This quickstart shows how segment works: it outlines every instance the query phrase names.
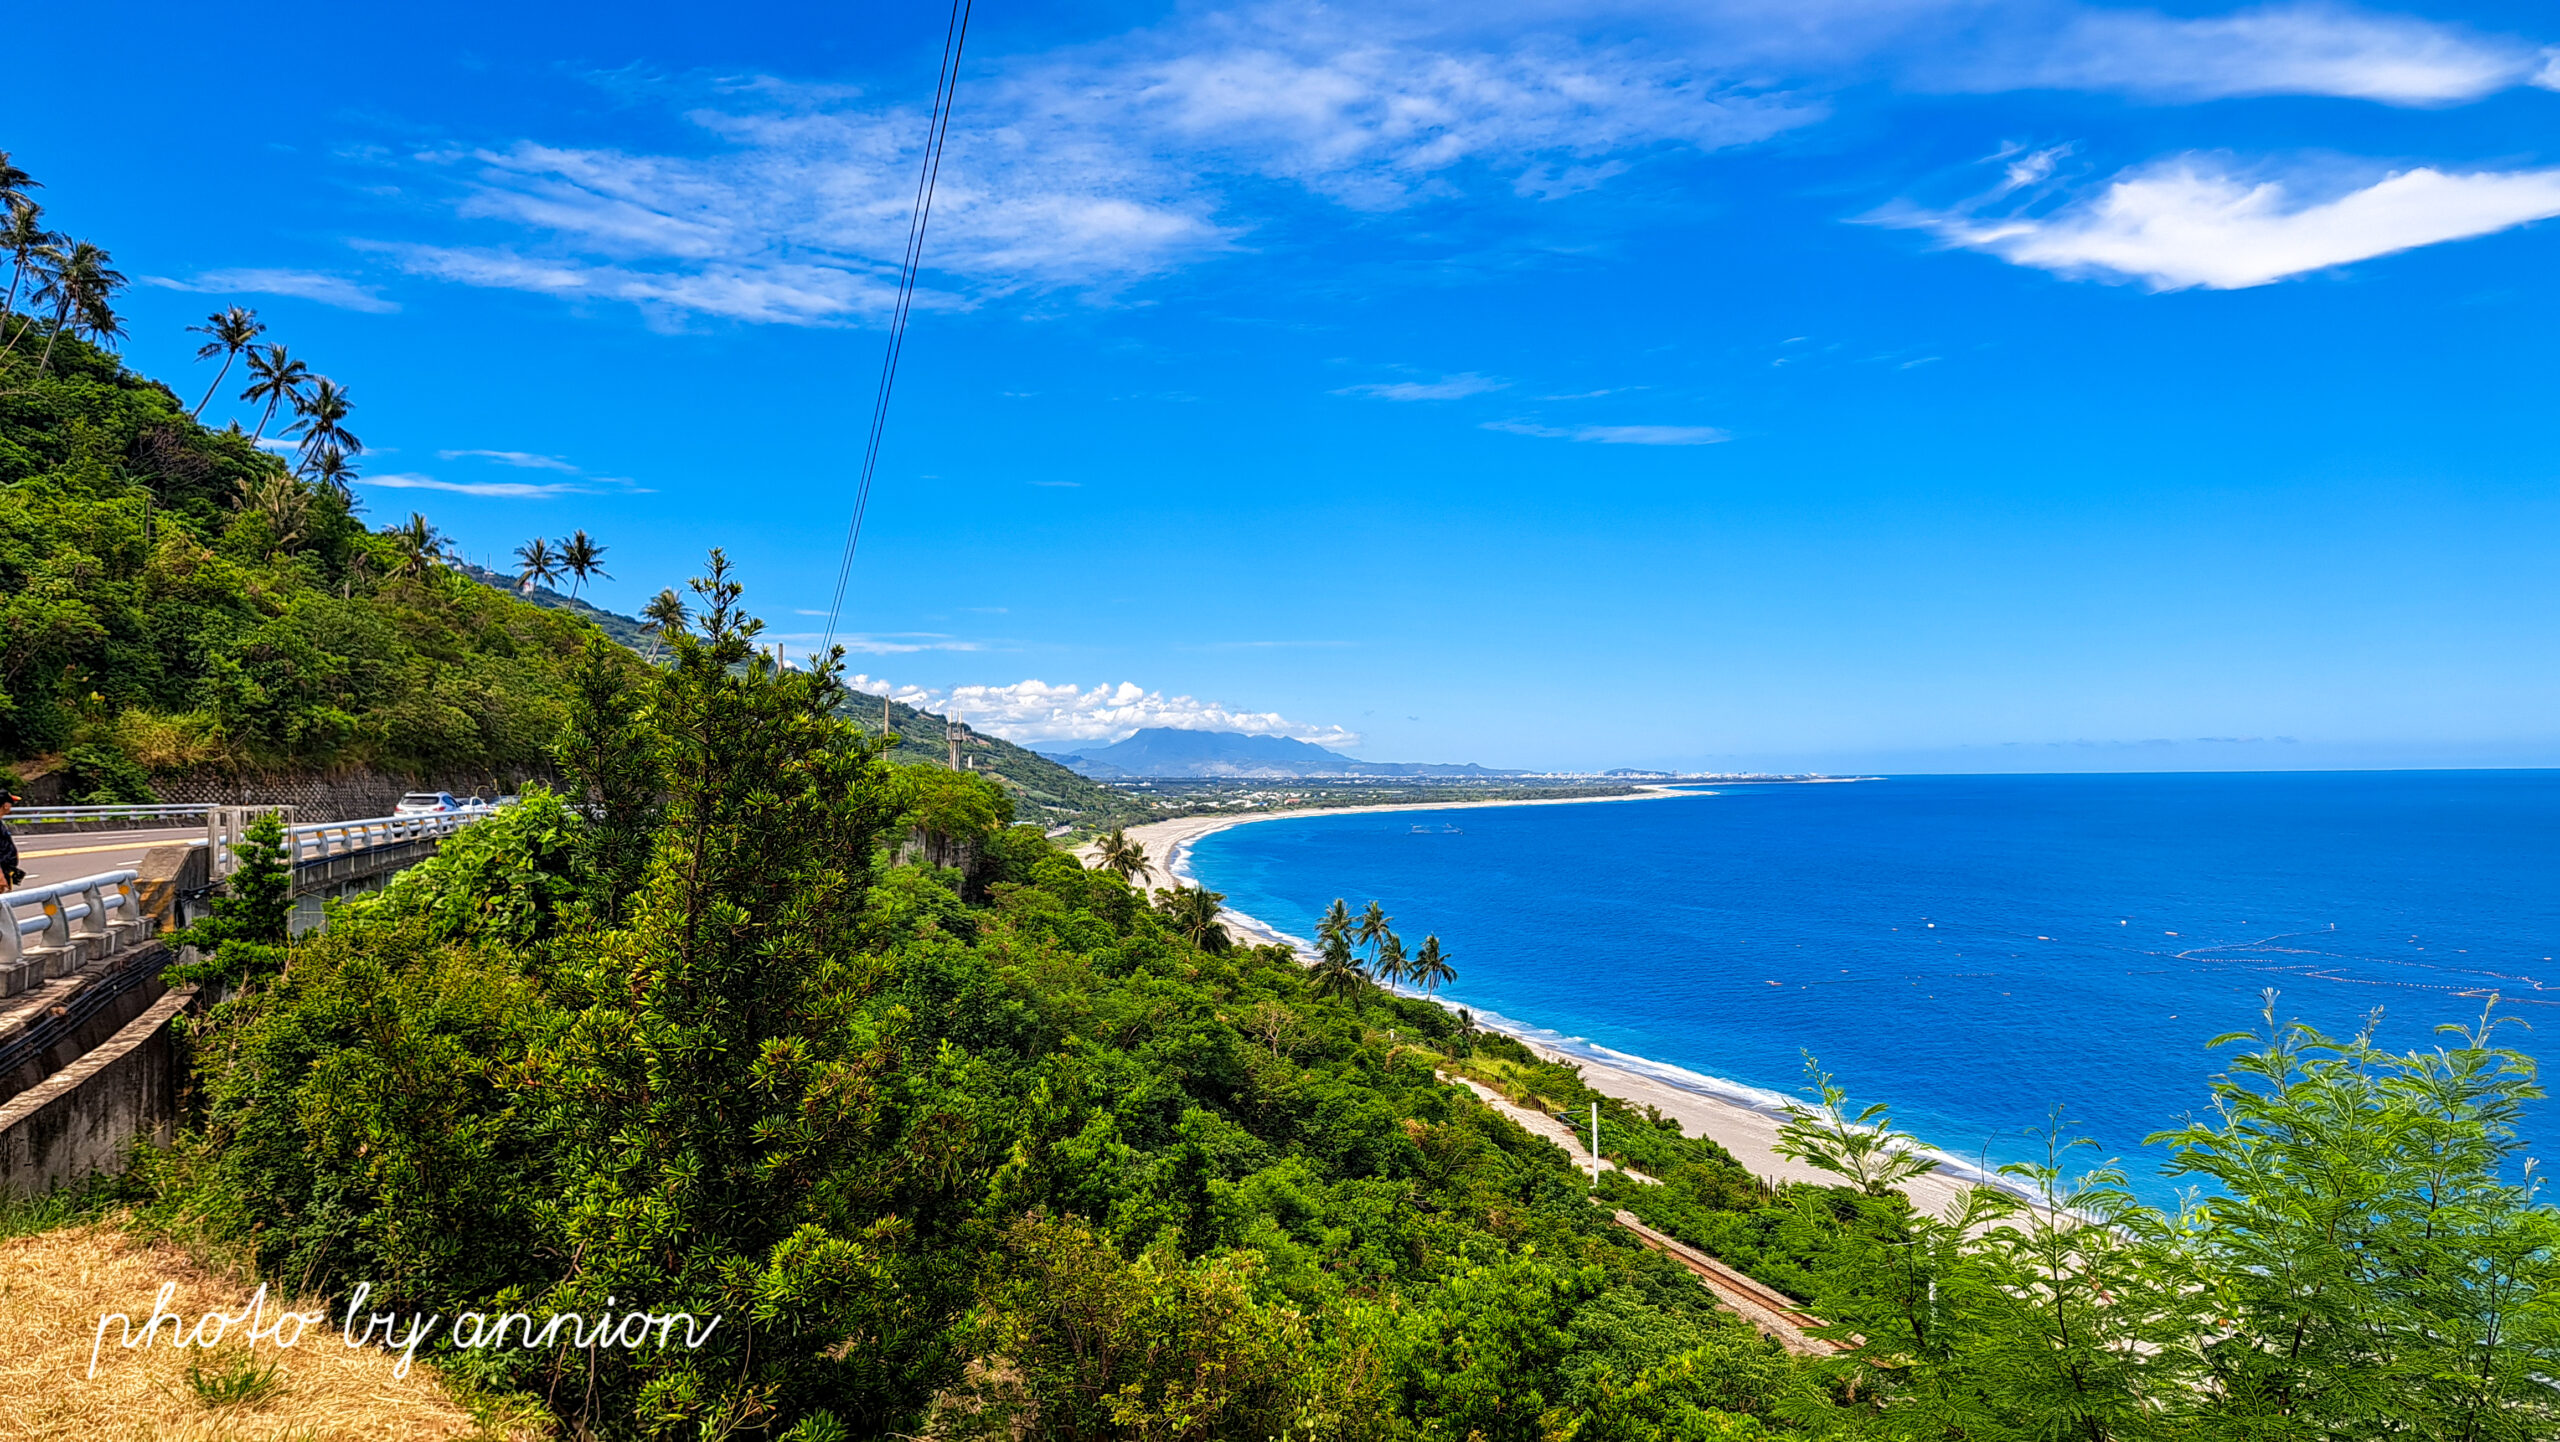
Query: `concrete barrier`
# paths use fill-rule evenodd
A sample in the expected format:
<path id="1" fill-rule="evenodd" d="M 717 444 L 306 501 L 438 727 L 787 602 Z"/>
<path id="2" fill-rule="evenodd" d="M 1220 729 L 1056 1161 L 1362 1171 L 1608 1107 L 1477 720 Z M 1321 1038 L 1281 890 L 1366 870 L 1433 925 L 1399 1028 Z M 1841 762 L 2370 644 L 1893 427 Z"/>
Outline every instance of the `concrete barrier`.
<path id="1" fill-rule="evenodd" d="M 147 1137 L 157 1146 L 168 1143 L 176 1121 L 180 1066 L 171 1025 L 196 997 L 194 987 L 172 989 L 78 1061 L 0 1106 L 0 1195 L 36 1197 L 96 1174 L 124 1171 L 136 1139 Z"/>

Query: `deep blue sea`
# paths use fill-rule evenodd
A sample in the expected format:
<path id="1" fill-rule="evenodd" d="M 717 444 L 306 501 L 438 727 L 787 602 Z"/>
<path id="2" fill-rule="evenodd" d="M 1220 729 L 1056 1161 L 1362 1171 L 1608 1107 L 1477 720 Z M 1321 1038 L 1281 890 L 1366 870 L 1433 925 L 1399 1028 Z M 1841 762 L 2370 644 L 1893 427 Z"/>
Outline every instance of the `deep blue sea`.
<path id="1" fill-rule="evenodd" d="M 2141 1139 L 2207 1107 L 2213 1035 L 2257 1027 L 2260 991 L 2277 987 L 2279 1013 L 2344 1033 L 2380 1007 L 2380 1040 L 2399 1049 L 2436 1045 L 2435 1023 L 2476 1020 L 2488 995 L 2536 1029 L 2501 1039 L 2560 1059 L 2560 770 L 1884 778 L 1850 783 L 1724 786 L 1670 800 L 1316 816 L 1235 827 L 1200 840 L 1189 868 L 1238 910 L 1304 938 L 1331 899 L 1381 900 L 1410 944 L 1437 933 L 1459 969 L 1449 1000 L 1565 1039 L 1589 1055 L 1629 1054 L 1694 1074 L 1703 1090 L 1797 1092 L 1808 1049 L 1860 1099 L 1890 1101 L 1901 1124 L 1952 1154 L 1996 1164 L 2041 1153 L 2026 1137 L 2056 1104 L 2155 1200 L 2169 1195 Z M 2528 1140 L 2542 1141 L 2556 1112 L 2536 1107 Z"/>

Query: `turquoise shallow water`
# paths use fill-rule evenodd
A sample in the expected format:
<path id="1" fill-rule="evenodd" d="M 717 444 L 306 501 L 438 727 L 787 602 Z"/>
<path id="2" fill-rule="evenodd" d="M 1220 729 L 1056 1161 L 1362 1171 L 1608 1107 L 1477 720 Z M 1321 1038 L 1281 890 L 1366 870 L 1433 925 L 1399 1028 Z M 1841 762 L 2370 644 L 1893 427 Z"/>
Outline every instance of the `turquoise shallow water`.
<path id="1" fill-rule="evenodd" d="M 2207 1106 L 2212 1035 L 2256 1026 L 2260 990 L 2280 988 L 2279 1011 L 2342 1032 L 2382 1007 L 2381 1040 L 2401 1048 L 2434 1045 L 2433 1024 L 2476 1019 L 2489 992 L 2535 1028 L 2504 1039 L 2560 1059 L 2560 771 L 1891 778 L 1846 784 L 1739 786 L 1660 801 L 1321 816 L 1241 826 L 1201 839 L 1190 869 L 1237 909 L 1303 938 L 1331 898 L 1380 899 L 1410 942 L 1438 933 L 1461 972 L 1444 996 L 1610 1058 L 1639 1057 L 1702 1089 L 1759 1098 L 1800 1088 L 1803 1047 L 1863 1098 L 1892 1101 L 1903 1124 L 1958 1157 L 2021 1160 L 2050 1106 L 2145 1176 L 2141 1138 Z M 2547 1102 L 2530 1119 L 2534 1140 L 2549 1133 Z"/>

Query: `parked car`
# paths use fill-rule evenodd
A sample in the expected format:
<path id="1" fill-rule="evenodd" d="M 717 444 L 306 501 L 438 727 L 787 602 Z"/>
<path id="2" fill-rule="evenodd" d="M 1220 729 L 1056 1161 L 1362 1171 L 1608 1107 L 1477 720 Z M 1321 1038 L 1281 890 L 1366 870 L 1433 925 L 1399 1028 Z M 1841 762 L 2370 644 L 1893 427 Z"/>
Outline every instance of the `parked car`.
<path id="1" fill-rule="evenodd" d="M 420 792 L 405 794 L 395 806 L 392 814 L 396 816 L 428 815 L 458 812 L 475 808 L 475 804 L 460 799 L 447 792 Z"/>

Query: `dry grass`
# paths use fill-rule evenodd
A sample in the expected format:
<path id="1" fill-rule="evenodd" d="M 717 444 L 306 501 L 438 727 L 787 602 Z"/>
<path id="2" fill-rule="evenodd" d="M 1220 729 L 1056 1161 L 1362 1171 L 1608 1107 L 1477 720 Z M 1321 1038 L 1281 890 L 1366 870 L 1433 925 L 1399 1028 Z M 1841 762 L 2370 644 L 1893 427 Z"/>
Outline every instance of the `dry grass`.
<path id="1" fill-rule="evenodd" d="M 130 1313 L 140 1332 L 163 1285 L 177 1284 L 167 1308 L 193 1321 L 208 1311 L 240 1312 L 253 1292 L 200 1267 L 174 1247 L 137 1241 L 109 1220 L 0 1240 L 0 1429 L 31 1442 L 145 1439 L 153 1442 L 250 1442 L 254 1439 L 359 1439 L 376 1442 L 540 1434 L 525 1429 L 491 1433 L 453 1398 L 432 1370 L 420 1363 L 403 1379 L 393 1377 L 396 1358 L 376 1348 L 349 1349 L 327 1324 L 306 1330 L 295 1348 L 262 1341 L 253 1352 L 232 1339 L 213 1351 L 167 1346 L 168 1329 L 150 1348 L 119 1349 L 119 1328 L 111 1324 L 92 1379 L 87 1374 L 100 1315 Z M 288 1310 L 321 1311 L 321 1304 L 306 1300 Z M 203 1393 L 239 1399 L 208 1403 Z"/>

